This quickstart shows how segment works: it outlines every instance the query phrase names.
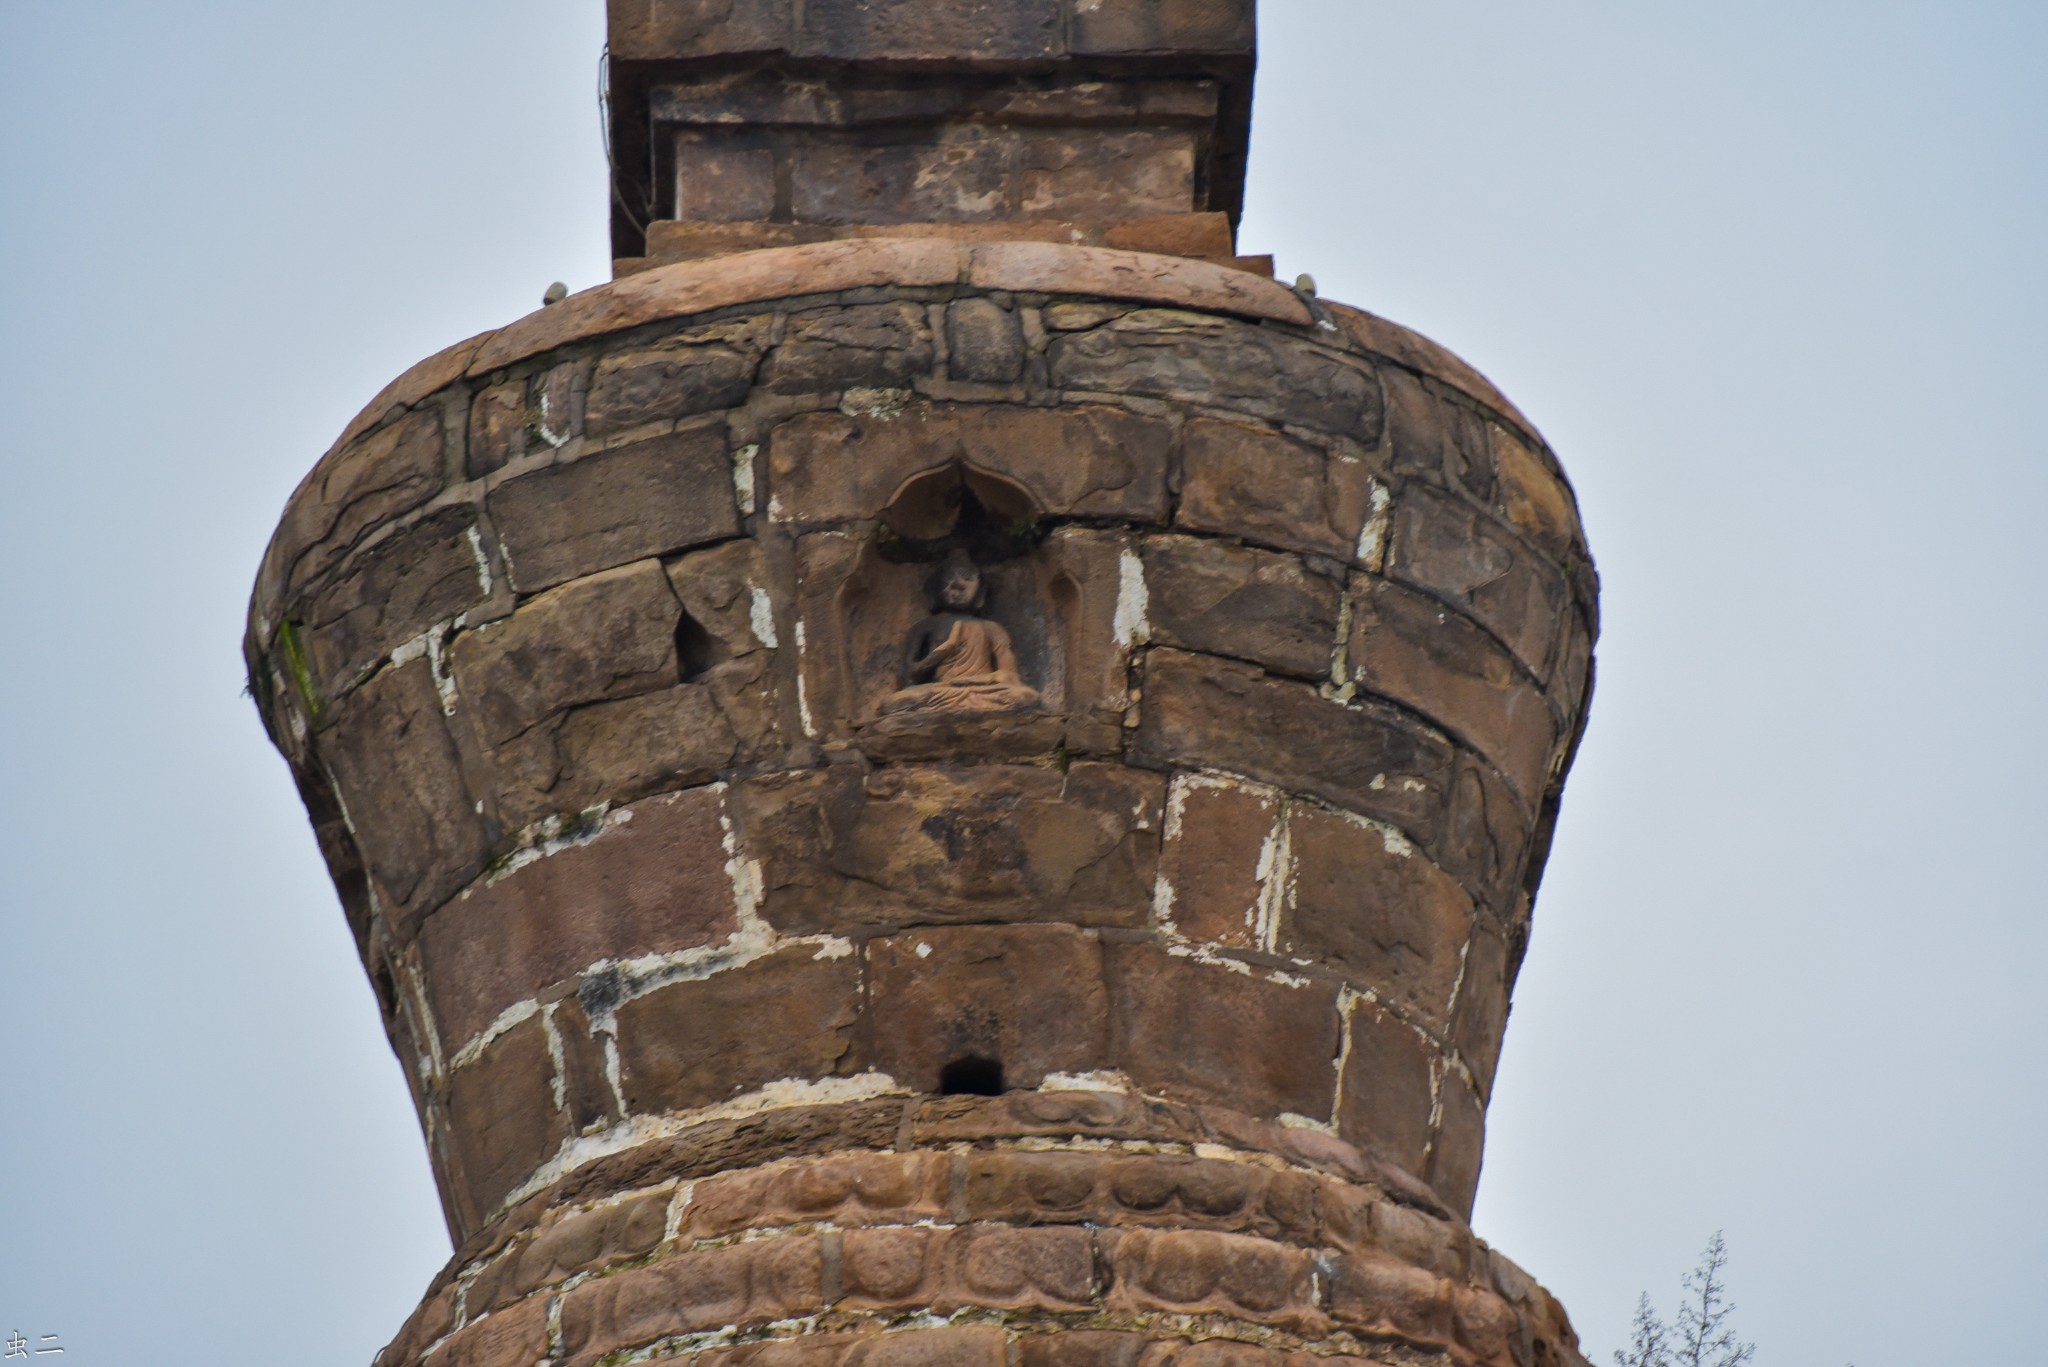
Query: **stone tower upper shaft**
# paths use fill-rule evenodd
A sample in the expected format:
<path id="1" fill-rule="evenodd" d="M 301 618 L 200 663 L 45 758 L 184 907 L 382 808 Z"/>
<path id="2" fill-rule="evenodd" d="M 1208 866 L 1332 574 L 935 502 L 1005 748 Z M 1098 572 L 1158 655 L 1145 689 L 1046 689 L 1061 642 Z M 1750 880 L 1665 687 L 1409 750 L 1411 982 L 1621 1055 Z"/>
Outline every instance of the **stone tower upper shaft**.
<path id="1" fill-rule="evenodd" d="M 369 405 L 293 494 L 258 575 L 247 639 L 252 691 L 299 784 L 415 1099 L 457 1252 L 381 1362 L 446 1367 L 670 1361 L 722 1364 L 1566 1364 L 1581 1361 L 1561 1308 L 1467 1227 L 1508 998 L 1590 684 L 1596 589 L 1571 491 L 1536 429 L 1482 377 L 1423 336 L 1277 283 L 1233 246 L 1252 62 L 1250 4 L 1217 0 L 615 0 L 610 58 L 618 277 L 420 362 Z"/>

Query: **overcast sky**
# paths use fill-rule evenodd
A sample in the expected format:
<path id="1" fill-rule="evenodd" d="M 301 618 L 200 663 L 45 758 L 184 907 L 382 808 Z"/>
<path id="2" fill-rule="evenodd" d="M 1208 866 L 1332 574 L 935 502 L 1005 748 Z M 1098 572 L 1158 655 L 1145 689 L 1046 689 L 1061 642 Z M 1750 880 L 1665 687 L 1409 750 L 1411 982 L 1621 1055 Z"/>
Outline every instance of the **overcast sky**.
<path id="1" fill-rule="evenodd" d="M 1267 0 L 1244 248 L 1450 345 L 1500 384 L 1551 440 L 1575 481 L 1605 586 L 1598 687 L 1509 1030 L 1475 1227 L 1563 1297 L 1596 1360 L 1620 1342 L 1639 1290 L 1665 1306 L 1708 1235 L 1726 1229 L 1738 1318 L 1763 1367 L 2038 1367 L 2048 1256 L 2043 736 L 2044 266 L 2048 221 L 2048 7 L 2022 0 L 1722 0 L 1718 3 Z M 448 1253 L 415 1121 L 288 778 L 240 693 L 240 619 L 261 549 L 291 487 L 360 405 L 414 359 L 608 275 L 595 97 L 599 0 L 356 0 L 349 4 L 19 0 L 0 9 L 0 661 L 0 1333 L 58 1334 L 68 1366 L 368 1364 Z"/>

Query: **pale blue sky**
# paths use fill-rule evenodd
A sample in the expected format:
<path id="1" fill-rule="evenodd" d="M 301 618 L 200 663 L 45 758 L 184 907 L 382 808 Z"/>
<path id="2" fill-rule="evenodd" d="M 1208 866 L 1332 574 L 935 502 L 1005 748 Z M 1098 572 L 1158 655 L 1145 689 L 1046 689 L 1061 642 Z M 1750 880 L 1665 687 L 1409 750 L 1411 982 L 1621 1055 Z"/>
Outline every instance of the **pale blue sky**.
<path id="1" fill-rule="evenodd" d="M 1598 693 L 1510 1026 L 1476 1227 L 1557 1291 L 1603 1362 L 1643 1288 L 1666 1302 L 1709 1232 L 1727 1229 L 1739 1318 L 1764 1367 L 2034 1366 L 2048 1257 L 2043 879 L 2045 443 L 2037 425 L 2048 289 L 2048 8 L 2027 3 L 1554 3 L 1268 0 L 1244 247 L 1450 345 L 1494 378 L 1549 436 L 1575 479 L 1606 588 Z M 593 94 L 602 12 L 597 0 L 360 0 L 345 7 L 107 0 L 0 11 L 0 415 L 0 641 L 0 1330 L 61 1334 L 68 1364 L 367 1364 L 448 1251 L 411 1110 L 286 775 L 239 694 L 238 620 L 261 548 L 289 489 L 360 404 L 413 359 L 532 308 L 548 281 L 604 278 L 604 193 Z"/>

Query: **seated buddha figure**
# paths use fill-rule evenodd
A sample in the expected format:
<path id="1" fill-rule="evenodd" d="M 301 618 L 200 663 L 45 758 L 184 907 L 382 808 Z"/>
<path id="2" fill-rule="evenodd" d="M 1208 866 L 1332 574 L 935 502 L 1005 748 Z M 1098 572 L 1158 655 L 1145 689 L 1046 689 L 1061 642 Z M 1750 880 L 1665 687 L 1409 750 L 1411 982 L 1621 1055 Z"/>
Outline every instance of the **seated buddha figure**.
<path id="1" fill-rule="evenodd" d="M 982 573 L 964 550 L 955 550 L 940 565 L 930 581 L 931 613 L 913 628 L 905 646 L 902 687 L 883 701 L 880 711 L 883 716 L 928 713 L 990 713 L 1026 710 L 1039 706 L 1040 693 L 1022 682 L 1010 636 L 1001 625 L 978 614 L 987 596 Z"/>

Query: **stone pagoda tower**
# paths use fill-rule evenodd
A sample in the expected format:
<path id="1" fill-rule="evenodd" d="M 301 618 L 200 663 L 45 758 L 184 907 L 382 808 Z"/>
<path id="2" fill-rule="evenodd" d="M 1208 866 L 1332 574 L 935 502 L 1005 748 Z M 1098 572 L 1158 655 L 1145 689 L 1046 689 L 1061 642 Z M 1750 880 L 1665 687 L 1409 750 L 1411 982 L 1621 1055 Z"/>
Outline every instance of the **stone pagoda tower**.
<path id="1" fill-rule="evenodd" d="M 457 1252 L 378 1362 L 385 1367 L 589 1367 L 647 1360 L 711 1367 L 1277 1367 L 1371 1363 L 1554 1367 L 1582 1362 L 1561 1307 L 1467 1227 L 1508 998 L 1590 681 L 1595 583 L 1568 486 L 1534 428 L 1477 373 L 1417 333 L 1283 285 L 1235 250 L 1254 66 L 1252 0 L 612 0 L 610 62 L 616 278 L 421 361 L 368 405 L 290 499 L 253 593 L 246 654 L 262 716 L 298 781 L 418 1109 Z"/>

